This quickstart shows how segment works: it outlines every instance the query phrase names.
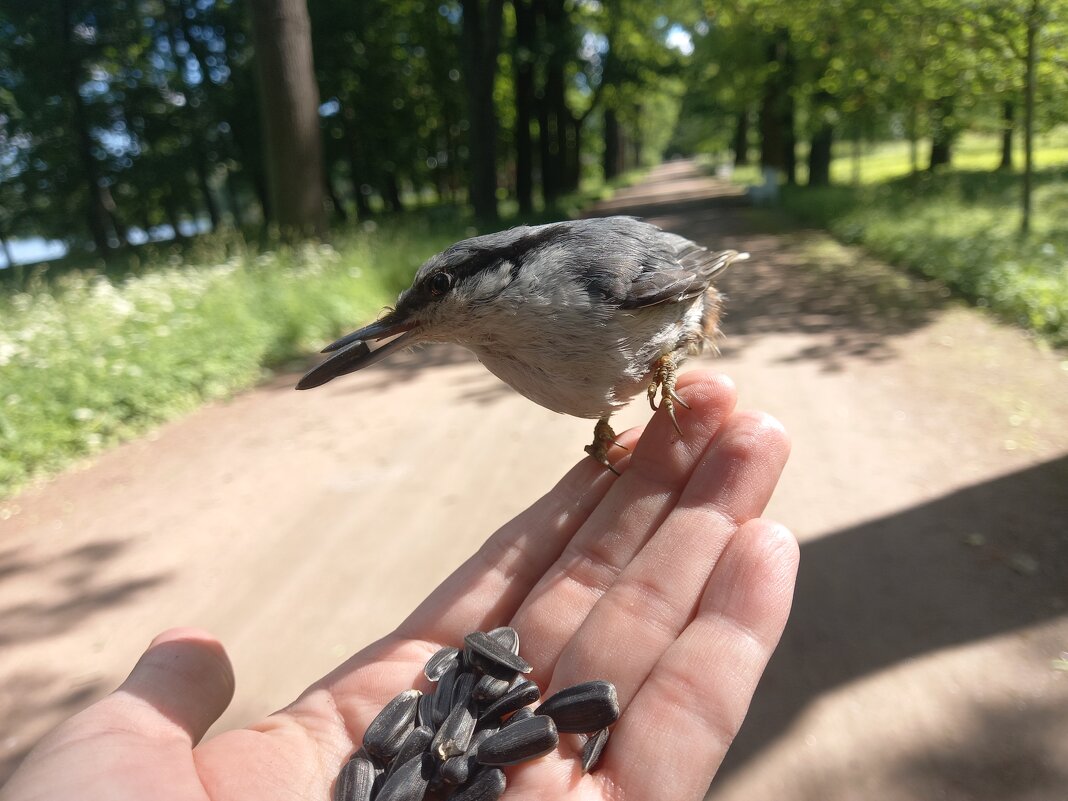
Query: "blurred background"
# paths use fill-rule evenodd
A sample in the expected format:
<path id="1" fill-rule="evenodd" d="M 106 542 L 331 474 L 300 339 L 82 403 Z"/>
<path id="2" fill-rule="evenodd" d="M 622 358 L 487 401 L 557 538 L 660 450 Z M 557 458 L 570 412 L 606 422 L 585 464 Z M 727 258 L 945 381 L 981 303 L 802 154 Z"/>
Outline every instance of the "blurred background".
<path id="1" fill-rule="evenodd" d="M 0 4 L 0 646 L 0 781 L 49 727 L 111 689 L 155 632 L 175 624 L 202 624 L 224 639 L 237 666 L 239 693 L 222 723 L 240 726 L 279 707 L 344 656 L 387 631 L 496 527 L 551 486 L 588 440 L 588 423 L 556 416 L 521 400 L 458 349 L 425 349 L 309 394 L 289 390 L 322 344 L 377 315 L 432 253 L 477 232 L 583 214 L 637 214 L 710 246 L 750 250 L 753 260 L 723 279 L 729 301 L 721 359 L 705 362 L 734 376 L 744 404 L 773 411 L 794 435 L 795 453 L 771 512 L 802 539 L 802 567 L 794 616 L 712 797 L 1063 799 L 1068 782 L 1068 159 L 1068 2 L 1064 0 L 661 0 L 466 0 L 462 2 L 302 0 L 3 0 Z M 620 421 L 640 425 L 649 414 L 636 403 Z"/>

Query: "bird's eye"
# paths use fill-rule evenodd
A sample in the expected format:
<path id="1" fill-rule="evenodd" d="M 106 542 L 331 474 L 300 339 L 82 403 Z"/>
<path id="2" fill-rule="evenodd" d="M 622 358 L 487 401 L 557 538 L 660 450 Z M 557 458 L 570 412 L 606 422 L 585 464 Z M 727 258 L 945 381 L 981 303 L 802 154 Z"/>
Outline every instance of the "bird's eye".
<path id="1" fill-rule="evenodd" d="M 441 296 L 448 292 L 451 288 L 453 283 L 453 277 L 451 273 L 443 271 L 435 274 L 430 278 L 429 287 L 431 294 L 435 296 Z"/>

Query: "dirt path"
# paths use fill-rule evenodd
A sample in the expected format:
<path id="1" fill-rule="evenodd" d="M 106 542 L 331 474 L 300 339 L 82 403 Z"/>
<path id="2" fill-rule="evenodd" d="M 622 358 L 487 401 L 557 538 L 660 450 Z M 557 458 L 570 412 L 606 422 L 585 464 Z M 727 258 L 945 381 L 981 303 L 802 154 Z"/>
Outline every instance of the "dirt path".
<path id="1" fill-rule="evenodd" d="M 793 458 L 769 513 L 793 527 L 802 542 L 802 567 L 794 615 L 750 716 L 710 796 L 717 799 L 1065 799 L 1068 778 L 1068 673 L 1054 669 L 1068 638 L 1068 359 L 1036 348 L 1026 337 L 816 234 L 786 230 L 775 216 L 746 209 L 735 190 L 702 177 L 687 163 L 666 165 L 598 210 L 638 214 L 708 244 L 749 249 L 753 261 L 729 274 L 727 336 L 718 366 L 738 381 L 742 404 L 776 413 L 795 438 Z M 205 626 L 226 642 L 238 675 L 238 693 L 222 724 L 237 725 L 271 712 L 350 652 L 389 629 L 493 529 L 549 487 L 587 442 L 589 423 L 554 415 L 517 397 L 461 351 L 441 348 L 410 355 L 311 393 L 294 393 L 291 374 L 227 403 L 209 407 L 0 507 L 0 780 L 46 729 L 114 686 L 154 633 L 178 623 Z M 649 411 L 636 401 L 619 422 L 640 423 Z"/>

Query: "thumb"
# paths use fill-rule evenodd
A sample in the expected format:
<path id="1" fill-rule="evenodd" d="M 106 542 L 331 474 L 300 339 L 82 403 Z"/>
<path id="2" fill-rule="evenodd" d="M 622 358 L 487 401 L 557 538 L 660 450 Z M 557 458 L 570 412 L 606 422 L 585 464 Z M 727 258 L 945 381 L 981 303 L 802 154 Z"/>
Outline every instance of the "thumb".
<path id="1" fill-rule="evenodd" d="M 130 728 L 147 736 L 157 737 L 168 734 L 174 734 L 188 739 L 191 745 L 195 745 L 227 707 L 234 693 L 234 676 L 231 664 L 221 643 L 205 631 L 189 628 L 175 628 L 162 633 L 154 639 L 126 679 L 113 694 L 101 702 L 101 711 L 122 717 Z"/>

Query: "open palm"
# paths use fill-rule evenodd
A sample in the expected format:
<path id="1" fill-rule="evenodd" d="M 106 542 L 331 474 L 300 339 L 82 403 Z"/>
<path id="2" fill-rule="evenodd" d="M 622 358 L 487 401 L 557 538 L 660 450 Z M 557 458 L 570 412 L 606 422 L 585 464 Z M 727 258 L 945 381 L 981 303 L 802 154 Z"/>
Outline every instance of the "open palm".
<path id="1" fill-rule="evenodd" d="M 586 458 L 544 497 L 496 533 L 393 633 L 362 651 L 305 691 L 293 704 L 255 725 L 198 742 L 230 701 L 234 677 L 221 645 L 203 632 L 176 629 L 158 637 L 118 691 L 61 725 L 32 752 L 5 788 L 0 799 L 211 799 L 220 800 L 329 799 L 335 777 L 374 716 L 397 692 L 414 686 L 427 689 L 421 666 L 443 644 L 458 644 L 469 631 L 510 624 L 520 632 L 523 653 L 545 695 L 588 679 L 603 678 L 617 685 L 622 711 L 597 771 L 583 776 L 577 762 L 580 738 L 562 734 L 560 748 L 542 759 L 508 769 L 507 799 L 701 799 L 744 716 L 753 691 L 787 619 L 796 568 L 797 544 L 786 530 L 760 518 L 787 457 L 788 443 L 780 427 L 764 415 L 734 412 L 735 392 L 726 378 L 697 370 L 680 378 L 679 392 L 693 409 L 678 416 L 685 436 L 679 439 L 665 414 L 657 413 L 640 438 L 635 430 L 620 437 L 632 449 L 617 462 L 620 479 Z"/>

